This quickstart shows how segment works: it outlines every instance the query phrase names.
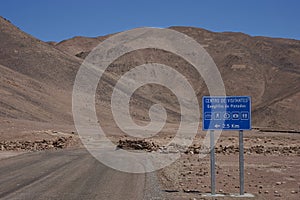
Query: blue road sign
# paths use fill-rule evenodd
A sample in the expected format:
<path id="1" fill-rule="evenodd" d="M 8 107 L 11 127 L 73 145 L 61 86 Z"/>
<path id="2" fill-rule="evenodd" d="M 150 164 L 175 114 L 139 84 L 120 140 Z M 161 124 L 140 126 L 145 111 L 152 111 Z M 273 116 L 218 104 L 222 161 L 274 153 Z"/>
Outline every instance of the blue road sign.
<path id="1" fill-rule="evenodd" d="M 248 96 L 204 96 L 202 100 L 202 108 L 203 114 L 202 119 L 203 117 L 202 124 L 203 130 L 251 130 L 251 98 Z"/>

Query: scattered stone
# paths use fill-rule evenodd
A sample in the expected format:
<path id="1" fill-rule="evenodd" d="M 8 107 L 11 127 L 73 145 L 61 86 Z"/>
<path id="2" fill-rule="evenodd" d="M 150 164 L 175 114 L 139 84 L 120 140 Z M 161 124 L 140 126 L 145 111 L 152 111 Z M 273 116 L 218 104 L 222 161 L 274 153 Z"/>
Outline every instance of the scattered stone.
<path id="1" fill-rule="evenodd" d="M 117 147 L 122 149 L 133 150 L 145 150 L 149 152 L 155 151 L 159 149 L 159 146 L 157 145 L 152 142 L 147 141 L 143 140 L 131 140 L 127 139 L 125 140 L 119 140 Z"/>
<path id="2" fill-rule="evenodd" d="M 0 141 L 0 150 L 3 151 L 7 151 L 5 150 L 12 151 L 40 151 L 50 149 L 58 149 L 65 148 L 72 145 L 73 140 L 74 141 L 72 136 L 68 137 L 61 136 L 63 137 L 58 137 L 51 139 L 47 139 L 31 141 L 32 140 L 24 141 Z"/>
<path id="3" fill-rule="evenodd" d="M 170 193 L 175 193 L 179 192 L 179 190 L 173 189 L 167 189 L 163 191 Z"/>
<path id="4" fill-rule="evenodd" d="M 255 145 L 257 146 L 253 146 L 245 148 L 245 153 L 250 155 L 254 153 L 258 154 L 269 155 L 288 155 L 292 154 L 296 155 L 300 155 L 300 146 L 275 146 Z M 215 148 L 215 152 L 219 154 L 221 153 L 225 155 L 236 154 L 240 151 L 237 144 L 225 145 L 224 146 L 221 144 Z M 203 152 L 204 153 L 209 153 L 209 149 L 206 149 L 205 147 L 193 145 L 194 146 L 189 147 L 185 152 L 187 154 L 198 154 Z"/>
<path id="5" fill-rule="evenodd" d="M 200 193 L 200 191 L 196 190 L 184 189 L 182 190 L 186 193 Z"/>

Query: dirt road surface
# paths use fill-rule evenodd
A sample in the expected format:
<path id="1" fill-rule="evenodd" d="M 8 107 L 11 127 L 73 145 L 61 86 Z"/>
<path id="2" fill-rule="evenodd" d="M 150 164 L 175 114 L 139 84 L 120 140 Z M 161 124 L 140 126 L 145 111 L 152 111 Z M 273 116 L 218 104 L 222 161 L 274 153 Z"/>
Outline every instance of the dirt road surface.
<path id="1" fill-rule="evenodd" d="M 28 153 L 8 158 L 0 159 L 0 199 L 6 200 L 21 199 L 41 199 L 45 200 L 50 199 L 62 199 L 67 200 L 86 199 L 99 199 L 103 200 L 108 199 L 112 200 L 121 199 L 125 200 L 140 199 L 163 199 L 160 195 L 159 184 L 157 184 L 156 175 L 152 173 L 148 174 L 135 174 L 123 173 L 112 169 L 102 164 L 91 156 L 85 149 L 71 149 L 67 150 Z"/>

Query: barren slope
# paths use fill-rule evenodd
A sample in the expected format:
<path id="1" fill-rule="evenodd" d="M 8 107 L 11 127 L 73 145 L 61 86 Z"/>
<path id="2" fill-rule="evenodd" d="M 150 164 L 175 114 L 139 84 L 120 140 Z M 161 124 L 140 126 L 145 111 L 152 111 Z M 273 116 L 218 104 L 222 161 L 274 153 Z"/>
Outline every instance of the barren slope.
<path id="1" fill-rule="evenodd" d="M 54 46 L 61 51 L 69 53 L 71 55 L 76 55 L 77 57 L 81 57 L 83 52 L 88 52 L 92 49 L 98 44 L 102 41 L 111 36 L 112 35 L 108 35 L 106 36 L 102 36 L 94 38 L 85 37 L 77 36 L 73 38 L 66 40 L 64 40 L 58 43 L 52 45 Z"/>
<path id="2" fill-rule="evenodd" d="M 198 41 L 209 53 L 213 58 L 217 65 L 222 75 L 226 87 L 227 95 L 247 95 L 252 96 L 253 104 L 253 122 L 254 126 L 288 129 L 300 129 L 300 115 L 298 111 L 300 110 L 299 96 L 300 88 L 300 41 L 287 39 L 281 39 L 262 37 L 254 37 L 241 33 L 215 33 L 200 28 L 184 27 L 172 27 L 170 28 L 186 34 Z M 171 54 L 157 50 L 146 49 L 128 54 L 117 60 L 109 69 L 109 73 L 117 74 L 117 78 L 133 67 L 144 63 L 155 62 L 162 63 L 173 67 L 187 77 L 191 82 L 198 94 L 199 99 L 208 93 L 202 78 L 197 75 L 190 65 L 183 60 Z M 150 104 L 158 99 L 174 112 L 179 112 L 176 99 L 164 88 L 150 87 L 145 86 L 144 91 L 140 91 L 145 98 L 142 102 L 143 105 L 138 106 L 134 114 L 139 119 L 148 119 L 147 115 L 137 112 L 140 110 L 146 110 L 149 106 L 146 100 L 151 100 Z M 57 48 L 64 50 L 69 53 L 83 58 L 98 44 L 99 40 L 95 38 L 81 38 L 74 38 L 58 43 Z M 101 97 L 107 100 L 111 93 L 110 89 L 104 88 L 105 97 Z M 171 119 L 179 118 L 174 115 L 170 115 Z"/>
<path id="3" fill-rule="evenodd" d="M 0 118 L 6 118 L 12 121 L 17 120 L 22 120 L 40 122 L 46 122 L 54 124 L 72 124 L 71 101 L 72 84 L 81 61 L 74 57 L 66 54 L 54 48 L 48 44 L 37 39 L 23 32 L 6 20 L 0 17 L 0 95 Z M 19 125 L 17 124 L 11 124 L 12 127 Z"/>
<path id="4" fill-rule="evenodd" d="M 15 71 L 28 76 L 36 80 L 61 88 L 69 90 L 72 85 L 75 76 L 79 65 L 80 65 L 81 61 L 54 48 L 48 44 L 29 35 L 20 30 L 8 21 L 0 17 L 0 64 L 1 64 Z"/>
<path id="5" fill-rule="evenodd" d="M 23 32 L 4 19 L 0 17 L 0 68 L 1 72 L 0 87 L 0 118 L 19 119 L 40 122 L 72 124 L 71 101 L 72 86 L 78 69 L 85 56 L 100 42 L 109 36 L 93 38 L 77 37 L 57 43 L 45 43 Z M 258 126 L 285 129 L 300 129 L 299 113 L 300 73 L 300 41 L 285 39 L 276 39 L 261 37 L 253 37 L 240 33 L 216 33 L 197 28 L 185 27 L 172 27 L 172 29 L 182 32 L 194 38 L 208 51 L 215 61 L 222 75 L 228 95 L 251 95 L 253 102 L 253 125 Z M 96 99 L 99 122 L 114 126 L 110 108 L 110 97 L 116 81 L 126 72 L 130 69 L 141 64 L 155 62 L 171 66 L 187 77 L 197 93 L 200 102 L 203 95 L 209 95 L 205 83 L 192 66 L 183 59 L 171 53 L 152 49 L 144 49 L 127 54 L 119 58 L 109 67 L 99 85 Z M 134 119 L 139 120 L 149 120 L 148 110 L 153 103 L 163 103 L 167 110 L 169 122 L 177 123 L 180 117 L 179 107 L 177 99 L 167 88 L 155 85 L 146 85 L 136 91 L 131 102 L 131 112 Z"/>

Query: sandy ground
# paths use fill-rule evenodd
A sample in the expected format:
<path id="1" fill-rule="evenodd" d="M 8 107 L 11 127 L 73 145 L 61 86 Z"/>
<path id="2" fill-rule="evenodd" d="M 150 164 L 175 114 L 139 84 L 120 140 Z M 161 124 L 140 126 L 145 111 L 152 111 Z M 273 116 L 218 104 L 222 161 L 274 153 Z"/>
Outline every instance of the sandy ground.
<path id="1" fill-rule="evenodd" d="M 294 147 L 299 149 L 300 143 L 300 134 L 261 133 L 254 131 L 245 133 L 244 141 L 245 145 L 245 150 L 258 145 L 263 146 L 266 151 L 262 152 L 259 151 L 255 152 L 245 151 L 245 192 L 255 195 L 249 199 L 300 199 L 300 157 L 299 150 L 291 153 L 284 151 L 285 147 Z M 211 192 L 210 187 L 210 164 L 209 155 L 204 158 L 199 158 L 199 154 L 182 154 L 181 158 L 171 165 L 159 172 L 164 187 L 167 192 L 170 199 L 212 199 L 211 197 L 204 197 L 203 195 Z M 233 199 L 228 194 L 239 194 L 239 157 L 238 152 L 232 152 L 222 153 L 216 153 L 216 190 L 217 194 L 224 194 L 226 197 L 214 197 L 213 199 Z M 224 132 L 215 147 L 233 145 L 238 147 L 238 134 Z M 278 152 L 274 152 L 274 147 L 281 147 Z M 271 149 L 269 152 L 267 149 Z"/>

